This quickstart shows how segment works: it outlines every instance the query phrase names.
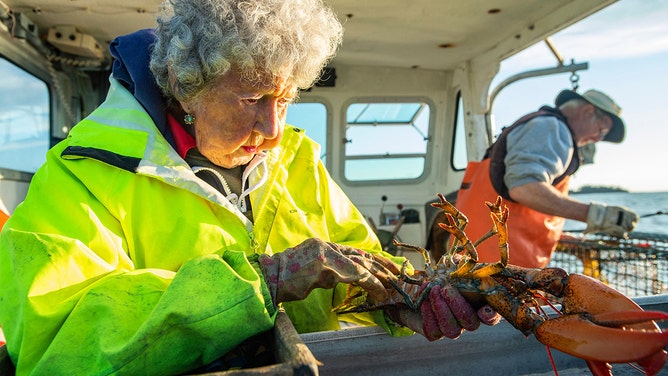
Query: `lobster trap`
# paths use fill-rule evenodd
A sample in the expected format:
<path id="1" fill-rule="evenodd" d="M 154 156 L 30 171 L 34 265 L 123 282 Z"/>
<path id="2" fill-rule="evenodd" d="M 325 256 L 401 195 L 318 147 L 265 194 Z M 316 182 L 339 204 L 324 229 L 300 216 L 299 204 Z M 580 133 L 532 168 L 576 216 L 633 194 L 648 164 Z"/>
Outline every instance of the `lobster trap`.
<path id="1" fill-rule="evenodd" d="M 571 273 L 581 273 L 598 279 L 630 297 L 639 296 L 648 296 L 668 293 L 668 235 L 637 232 L 630 233 L 628 239 L 622 239 L 600 234 L 584 234 L 567 232 L 563 234 L 554 253 L 549 266 L 562 268 Z"/>

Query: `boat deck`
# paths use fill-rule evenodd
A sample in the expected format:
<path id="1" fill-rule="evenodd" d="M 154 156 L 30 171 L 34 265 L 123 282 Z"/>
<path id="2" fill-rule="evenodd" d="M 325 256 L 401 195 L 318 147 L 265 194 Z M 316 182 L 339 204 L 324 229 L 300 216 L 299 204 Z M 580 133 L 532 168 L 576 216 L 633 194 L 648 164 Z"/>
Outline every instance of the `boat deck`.
<path id="1" fill-rule="evenodd" d="M 477 331 L 463 333 L 461 337 L 455 340 L 446 339 L 433 342 L 429 342 L 419 335 L 407 337 L 390 337 L 379 327 L 362 327 L 337 331 L 303 334 L 301 338 L 318 361 L 324 363 L 319 368 L 319 375 L 390 375 L 415 376 L 434 375 L 462 376 L 491 374 L 498 375 L 554 375 L 545 346 L 541 344 L 532 336 L 526 337 L 507 322 L 503 321 L 494 327 L 482 326 Z M 559 375 L 587 375 L 591 374 L 583 360 L 552 350 L 552 353 Z M 668 294 L 634 299 L 646 310 L 659 310 L 668 311 Z M 613 375 L 640 375 L 639 371 L 626 364 L 614 364 Z M 668 368 L 664 368 L 658 375 L 668 375 Z"/>

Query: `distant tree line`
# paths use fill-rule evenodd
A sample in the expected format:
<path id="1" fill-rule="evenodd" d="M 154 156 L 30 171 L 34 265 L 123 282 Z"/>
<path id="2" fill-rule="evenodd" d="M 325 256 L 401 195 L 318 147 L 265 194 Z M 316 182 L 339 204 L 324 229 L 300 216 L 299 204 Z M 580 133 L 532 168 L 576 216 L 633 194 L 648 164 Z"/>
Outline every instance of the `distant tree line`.
<path id="1" fill-rule="evenodd" d="M 582 187 L 578 190 L 574 190 L 570 193 L 597 193 L 618 192 L 629 192 L 625 189 L 620 187 L 610 186 L 597 186 L 587 185 Z"/>

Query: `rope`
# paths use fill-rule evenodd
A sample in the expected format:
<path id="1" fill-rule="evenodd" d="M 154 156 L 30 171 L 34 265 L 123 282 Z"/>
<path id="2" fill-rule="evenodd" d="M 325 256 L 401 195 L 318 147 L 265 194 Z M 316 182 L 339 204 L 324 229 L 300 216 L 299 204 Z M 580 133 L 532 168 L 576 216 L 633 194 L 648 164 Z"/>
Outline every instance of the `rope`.
<path id="1" fill-rule="evenodd" d="M 68 58 L 49 53 L 46 57 L 47 68 L 50 75 L 57 95 L 62 104 L 69 121 L 73 127 L 78 121 L 71 106 L 67 104 L 71 102 L 66 97 L 66 96 L 60 81 L 57 76 L 56 70 L 53 66 L 52 61 L 60 62 L 59 63 L 76 67 L 83 67 L 98 66 L 102 63 L 100 60 L 90 59 L 80 59 Z"/>
<path id="2" fill-rule="evenodd" d="M 640 218 L 644 218 L 653 216 L 658 215 L 663 215 L 668 214 L 668 211 L 656 211 L 658 212 L 642 215 L 641 214 Z"/>

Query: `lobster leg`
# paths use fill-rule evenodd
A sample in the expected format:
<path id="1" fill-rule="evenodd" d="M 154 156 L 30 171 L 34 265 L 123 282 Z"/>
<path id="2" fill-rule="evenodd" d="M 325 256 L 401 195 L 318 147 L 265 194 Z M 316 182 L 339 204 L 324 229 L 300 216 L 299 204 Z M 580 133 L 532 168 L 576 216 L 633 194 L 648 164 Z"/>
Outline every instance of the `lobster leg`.
<path id="1" fill-rule="evenodd" d="M 498 240 L 500 257 L 500 264 L 504 266 L 504 269 L 508 264 L 509 256 L 508 235 L 506 223 L 509 215 L 508 213 L 508 209 L 504 204 L 502 207 L 501 197 L 498 197 L 496 202 L 493 204 L 486 201 L 486 204 L 490 210 L 490 215 L 493 221 L 494 231 L 498 236 Z"/>
<path id="2" fill-rule="evenodd" d="M 456 226 L 463 231 L 468 223 L 468 218 L 461 212 L 451 203 L 447 201 L 443 195 L 439 193 L 438 196 L 440 200 L 440 203 L 432 203 L 431 206 L 434 207 L 439 208 L 456 219 Z"/>
<path id="3" fill-rule="evenodd" d="M 465 252 L 467 257 L 462 257 L 459 262 L 456 270 L 450 274 L 452 278 L 461 277 L 467 273 L 477 265 L 478 255 L 474 245 L 462 230 L 462 229 L 457 226 L 453 217 L 449 213 L 446 214 L 447 224 L 439 223 L 439 226 L 453 235 L 458 242 L 462 244 L 461 246 Z"/>
<path id="4" fill-rule="evenodd" d="M 452 216 L 446 214 L 449 224 L 438 224 L 444 229 L 449 232 L 461 243 L 469 258 L 464 258 L 458 266 L 457 270 L 452 273 L 450 277 L 463 277 L 469 273 L 472 278 L 484 278 L 500 272 L 505 269 L 508 264 L 508 239 L 506 222 L 508 218 L 508 210 L 506 206 L 502 206 L 500 196 L 494 204 L 486 202 L 486 204 L 490 210 L 490 215 L 493 221 L 493 228 L 488 234 L 492 235 L 497 233 L 499 247 L 500 261 L 475 268 L 477 266 L 478 254 L 475 247 L 482 239 L 473 244 L 461 228 L 457 227 Z"/>

